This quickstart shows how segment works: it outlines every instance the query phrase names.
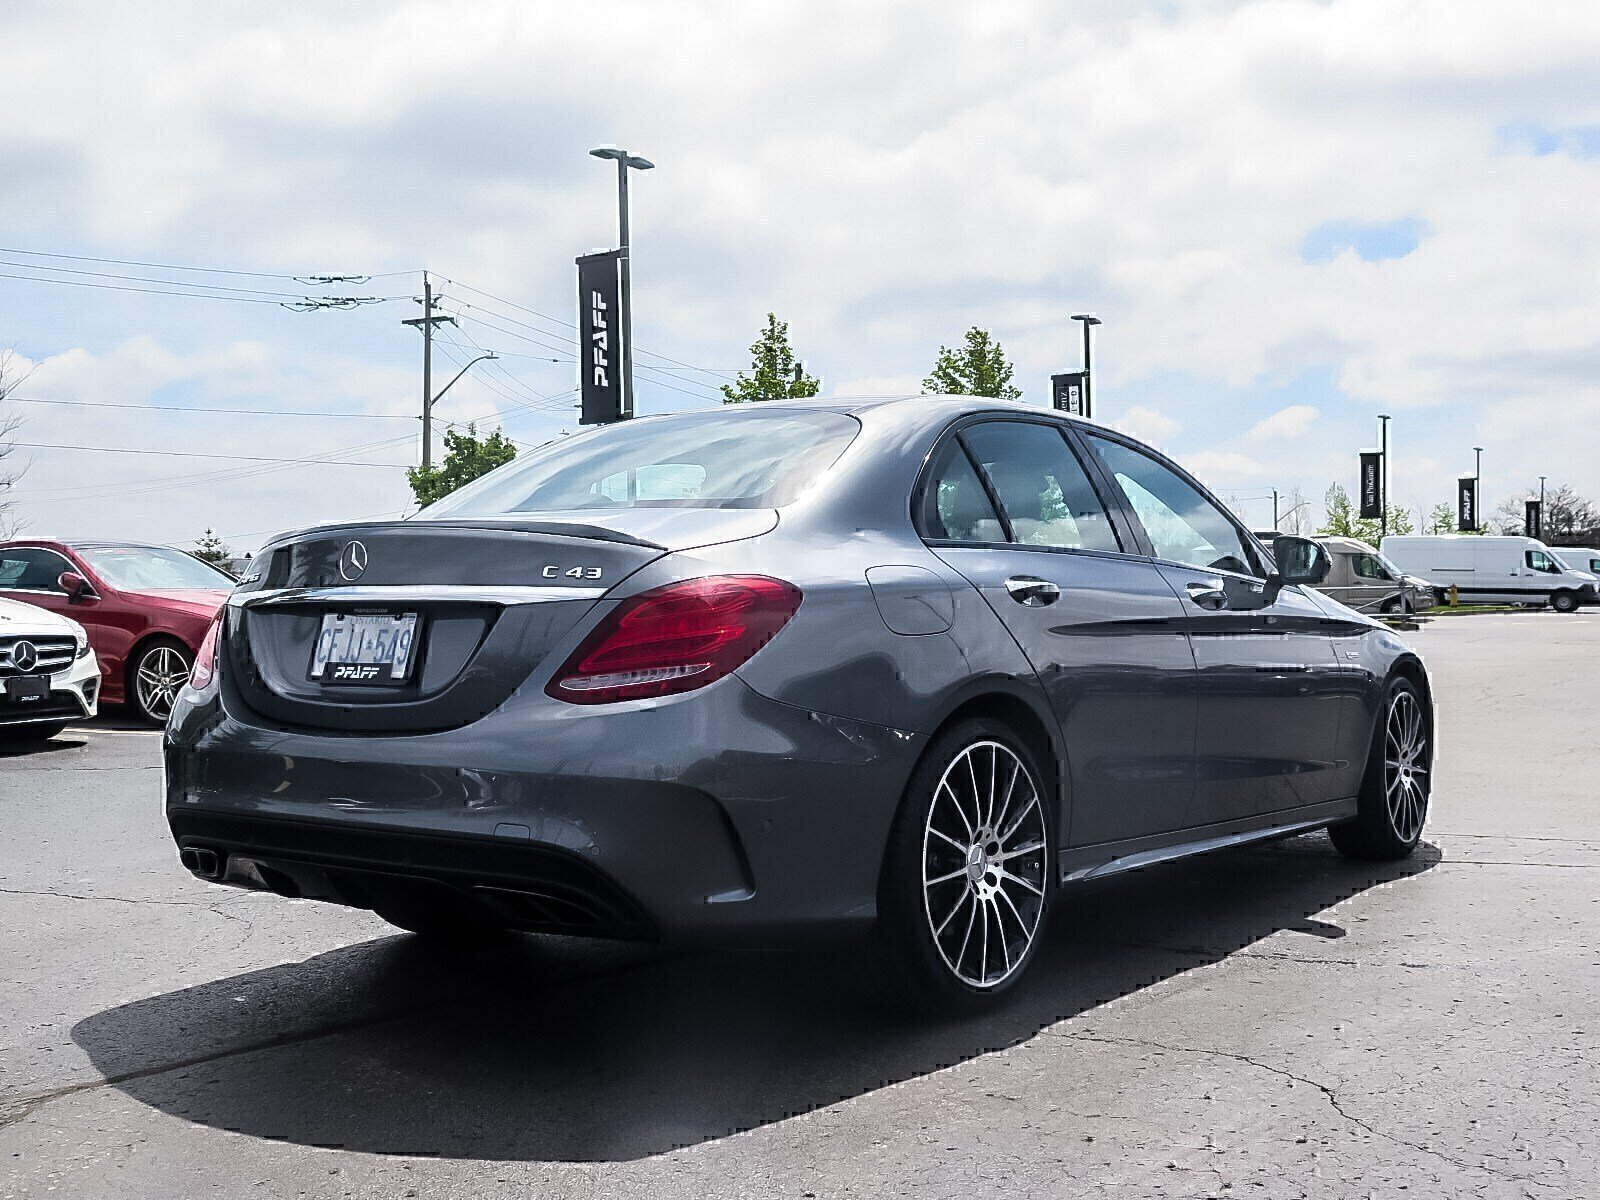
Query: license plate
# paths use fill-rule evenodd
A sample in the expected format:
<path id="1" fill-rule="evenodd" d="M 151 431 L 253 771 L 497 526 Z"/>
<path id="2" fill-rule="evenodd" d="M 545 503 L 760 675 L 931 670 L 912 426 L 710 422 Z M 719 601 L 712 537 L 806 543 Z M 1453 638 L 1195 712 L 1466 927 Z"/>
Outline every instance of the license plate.
<path id="1" fill-rule="evenodd" d="M 5 699 L 14 703 L 32 703 L 46 700 L 50 693 L 50 678 L 46 676 L 20 676 L 5 680 L 4 693 Z"/>
<path id="2" fill-rule="evenodd" d="M 416 613 L 368 615 L 327 613 L 323 617 L 310 671 L 311 678 L 339 684 L 386 684 L 406 680 L 412 662 L 418 618 Z"/>

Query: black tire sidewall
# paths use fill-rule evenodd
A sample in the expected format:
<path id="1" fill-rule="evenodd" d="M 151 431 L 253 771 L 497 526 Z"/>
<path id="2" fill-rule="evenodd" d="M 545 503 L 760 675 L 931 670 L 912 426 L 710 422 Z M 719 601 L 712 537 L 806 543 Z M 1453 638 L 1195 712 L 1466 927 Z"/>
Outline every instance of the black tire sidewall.
<path id="1" fill-rule="evenodd" d="M 1366 769 L 1363 775 L 1356 816 L 1331 827 L 1329 832 L 1339 850 L 1353 857 L 1368 859 L 1395 859 L 1407 857 L 1421 844 L 1421 833 L 1431 812 L 1434 744 L 1431 721 L 1427 717 L 1428 710 L 1420 691 L 1410 680 L 1398 675 L 1391 679 L 1385 689 L 1371 738 Z M 1415 836 L 1405 842 L 1396 834 L 1388 808 L 1384 774 L 1385 756 L 1384 741 L 1390 716 L 1397 697 L 1402 692 L 1410 692 L 1424 717 L 1427 746 L 1428 773 L 1425 777 L 1423 820 Z"/>
<path id="2" fill-rule="evenodd" d="M 908 782 L 889 839 L 879 891 L 878 919 L 869 943 L 881 982 L 880 991 L 888 993 L 898 1007 L 933 1013 L 954 1014 L 984 1011 L 1026 976 L 1046 930 L 1055 891 L 1054 855 L 1058 852 L 1054 781 L 1042 768 L 1038 752 L 1004 723 L 990 717 L 967 718 L 941 732 L 930 744 Z M 976 988 L 955 976 L 936 947 L 926 914 L 922 882 L 923 830 L 939 784 L 947 767 L 965 748 L 982 741 L 996 741 L 1016 755 L 1030 773 L 1044 810 L 1046 885 L 1039 922 L 1022 963 L 1002 982 L 986 988 Z M 890 971 L 898 977 L 883 978 Z"/>
<path id="3" fill-rule="evenodd" d="M 1562 591 L 1551 594 L 1550 605 L 1556 611 L 1562 613 L 1576 612 L 1580 605 L 1576 596 L 1569 592 Z"/>

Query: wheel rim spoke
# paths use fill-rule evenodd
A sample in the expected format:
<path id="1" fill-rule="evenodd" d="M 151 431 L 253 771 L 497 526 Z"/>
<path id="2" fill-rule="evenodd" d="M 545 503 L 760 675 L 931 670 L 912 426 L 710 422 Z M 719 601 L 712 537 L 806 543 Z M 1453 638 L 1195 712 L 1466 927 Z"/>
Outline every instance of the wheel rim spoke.
<path id="1" fill-rule="evenodd" d="M 990 989 L 1015 974 L 1029 957 L 1043 913 L 1051 847 L 1043 807 L 1032 773 L 1014 750 L 1003 743 L 987 739 L 968 746 L 950 760 L 930 800 L 924 827 L 922 873 L 925 914 L 935 947 L 956 978 L 973 987 Z"/>
<path id="2" fill-rule="evenodd" d="M 1410 692 L 1401 691 L 1392 699 L 1385 723 L 1384 785 L 1386 805 L 1393 834 L 1402 842 L 1409 843 L 1419 835 L 1426 816 L 1427 736 L 1420 705 Z"/>

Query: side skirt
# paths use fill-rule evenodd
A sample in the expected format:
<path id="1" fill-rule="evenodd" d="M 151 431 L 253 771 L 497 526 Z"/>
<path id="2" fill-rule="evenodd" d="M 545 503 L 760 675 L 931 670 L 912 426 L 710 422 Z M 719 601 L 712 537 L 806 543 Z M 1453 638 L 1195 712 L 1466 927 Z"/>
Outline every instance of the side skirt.
<path id="1" fill-rule="evenodd" d="M 1059 882 L 1064 885 L 1100 879 L 1133 870 L 1212 851 L 1308 832 L 1357 814 L 1357 799 L 1351 798 L 1168 833 L 1065 850 L 1058 857 Z"/>

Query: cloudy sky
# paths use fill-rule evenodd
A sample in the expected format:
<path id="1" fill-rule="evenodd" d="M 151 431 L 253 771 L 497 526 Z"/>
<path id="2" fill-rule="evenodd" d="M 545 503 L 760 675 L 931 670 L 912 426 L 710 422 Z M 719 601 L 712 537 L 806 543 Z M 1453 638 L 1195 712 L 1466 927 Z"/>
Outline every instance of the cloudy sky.
<path id="1" fill-rule="evenodd" d="M 798 353 L 834 394 L 916 392 L 938 349 L 975 323 L 992 329 L 1013 359 L 1027 400 L 1045 403 L 1050 372 L 1079 365 L 1074 311 L 1097 311 L 1097 416 L 1159 443 L 1265 525 L 1273 487 L 1320 499 L 1330 481 L 1355 485 L 1357 451 L 1376 442 L 1378 412 L 1393 414 L 1392 498 L 1415 508 L 1447 500 L 1481 444 L 1487 506 L 1546 476 L 1600 494 L 1600 19 L 1592 0 L 1511 5 L 1455 0 L 917 3 L 726 0 L 559 4 L 521 0 L 388 3 L 71 3 L 13 0 L 0 9 L 0 350 L 9 347 L 23 476 L 14 513 L 30 532 L 192 541 L 209 525 L 241 551 L 294 524 L 403 512 L 408 493 L 399 467 L 416 461 L 421 339 L 409 327 L 424 268 L 436 274 L 457 325 L 443 332 L 436 385 L 484 346 L 503 356 L 470 372 L 438 407 L 446 421 L 489 420 L 528 446 L 573 428 L 574 256 L 615 239 L 614 172 L 586 151 L 618 143 L 657 162 L 633 187 L 640 411 L 712 405 L 769 309 L 789 322 Z M 295 312 L 279 302 L 330 293 L 382 298 L 354 309 Z M 367 277 L 362 284 L 302 282 L 330 273 Z"/>

